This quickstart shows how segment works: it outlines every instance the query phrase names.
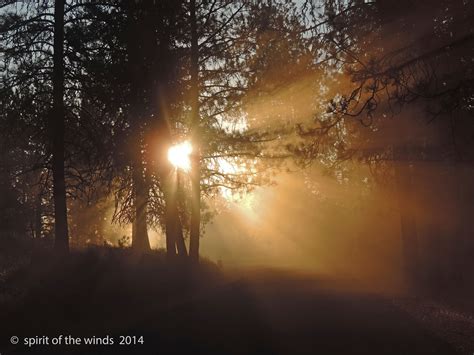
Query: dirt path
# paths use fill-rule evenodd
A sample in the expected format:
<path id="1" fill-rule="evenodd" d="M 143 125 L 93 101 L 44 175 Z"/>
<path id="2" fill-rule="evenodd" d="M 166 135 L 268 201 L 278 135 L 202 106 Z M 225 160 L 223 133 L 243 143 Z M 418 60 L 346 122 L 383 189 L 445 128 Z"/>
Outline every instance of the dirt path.
<path id="1" fill-rule="evenodd" d="M 415 319 L 382 296 L 346 289 L 336 283 L 327 283 L 314 278 L 306 278 L 286 273 L 271 272 L 252 276 L 242 275 L 232 281 L 182 302 L 162 309 L 150 307 L 143 303 L 143 317 L 137 322 L 111 334 L 116 339 L 121 335 L 135 335 L 144 337 L 144 345 L 125 346 L 78 346 L 65 348 L 37 347 L 34 352 L 19 345 L 2 350 L 2 355 L 19 354 L 168 354 L 323 354 L 375 354 L 392 355 L 413 354 L 448 355 L 456 353 L 452 346 L 440 339 Z M 116 310 L 125 320 L 128 312 L 138 312 L 134 309 L 121 308 Z M 101 320 L 89 315 L 97 328 Z M 102 337 L 108 334 L 107 328 L 103 330 Z"/>
<path id="2" fill-rule="evenodd" d="M 414 354 L 447 355 L 456 353 L 452 347 L 438 338 L 405 312 L 394 306 L 390 299 L 375 295 L 352 291 L 345 291 L 339 287 L 329 286 L 316 280 L 271 273 L 257 278 L 245 277 L 210 296 L 178 307 L 166 315 L 168 327 L 158 327 L 157 331 L 161 336 L 161 348 L 171 352 L 175 350 L 185 353 L 242 354 L 379 354 L 389 355 Z"/>

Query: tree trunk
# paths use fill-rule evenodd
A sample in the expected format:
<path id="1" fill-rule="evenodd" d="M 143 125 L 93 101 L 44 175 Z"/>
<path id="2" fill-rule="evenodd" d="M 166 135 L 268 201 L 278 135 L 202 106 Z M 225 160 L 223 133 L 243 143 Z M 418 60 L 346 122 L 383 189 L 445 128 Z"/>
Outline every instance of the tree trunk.
<path id="1" fill-rule="evenodd" d="M 199 259 L 200 225 L 201 221 L 200 208 L 200 136 L 199 128 L 200 124 L 199 113 L 199 53 L 197 32 L 196 9 L 196 5 L 195 0 L 191 0 L 190 6 L 191 36 L 191 113 L 192 117 L 191 121 L 192 127 L 192 140 L 194 152 L 191 162 L 192 162 L 191 173 L 192 195 L 191 220 L 190 231 L 190 257 L 192 261 L 197 263 Z"/>
<path id="2" fill-rule="evenodd" d="M 192 209 L 191 214 L 190 237 L 190 257 L 193 262 L 198 262 L 199 260 L 200 229 L 201 218 L 200 213 L 200 163 L 196 162 L 193 167 L 191 179 L 192 179 Z M 197 160 L 198 158 L 194 159 Z"/>
<path id="3" fill-rule="evenodd" d="M 178 169 L 176 172 L 176 188 L 175 199 L 176 201 L 174 205 L 175 210 L 174 214 L 175 220 L 175 227 L 176 229 L 175 234 L 175 238 L 178 255 L 182 257 L 186 257 L 188 256 L 184 239 L 183 232 L 183 227 L 182 225 L 178 207 L 179 202 L 181 202 L 180 199 L 179 189 L 181 185 L 181 175 Z"/>
<path id="4" fill-rule="evenodd" d="M 143 145 L 144 129 L 142 121 L 147 119 L 145 91 L 147 83 L 142 81 L 146 76 L 144 71 L 145 55 L 144 51 L 146 43 L 145 36 L 150 34 L 142 32 L 150 31 L 148 28 L 142 29 L 143 13 L 139 3 L 133 2 L 128 2 L 126 7 L 128 16 L 127 47 L 129 62 L 130 98 L 130 109 L 129 107 L 131 139 L 128 143 L 132 146 L 131 150 L 130 163 L 132 167 L 133 202 L 132 249 L 139 252 L 145 252 L 150 250 L 150 245 L 147 230 L 147 221 L 148 185 L 145 177 Z"/>
<path id="5" fill-rule="evenodd" d="M 164 186 L 165 204 L 165 231 L 166 241 L 167 257 L 170 259 L 174 258 L 176 254 L 177 216 L 176 197 L 174 192 L 173 179 L 173 173 L 163 175 Z"/>
<path id="6" fill-rule="evenodd" d="M 178 214 L 178 216 L 176 220 L 177 223 L 176 228 L 176 247 L 178 252 L 178 256 L 183 257 L 187 257 L 188 255 L 185 242 L 184 240 L 183 231 L 181 220 Z"/>
<path id="7" fill-rule="evenodd" d="M 52 136 L 52 162 L 53 184 L 54 213 L 55 221 L 55 241 L 54 248 L 59 253 L 67 253 L 69 249 L 68 224 L 67 217 L 66 190 L 64 166 L 65 153 L 64 138 L 65 131 L 64 102 L 64 43 L 64 0 L 56 0 L 54 14 L 54 44 L 53 67 L 53 110 L 50 125 L 50 129 Z"/>
<path id="8" fill-rule="evenodd" d="M 167 254 L 168 258 L 174 258 L 178 253 L 178 256 L 186 257 L 188 255 L 184 239 L 181 221 L 179 216 L 178 201 L 179 175 L 179 171 L 170 170 L 167 174 L 162 174 L 162 180 L 166 182 L 164 186 L 165 204 L 165 226 Z"/>
<path id="9" fill-rule="evenodd" d="M 146 184 L 143 177 L 143 164 L 136 162 L 133 173 L 134 201 L 134 218 L 132 238 L 132 247 L 135 251 L 144 252 L 151 250 L 147 230 L 147 213 L 148 191 Z"/>

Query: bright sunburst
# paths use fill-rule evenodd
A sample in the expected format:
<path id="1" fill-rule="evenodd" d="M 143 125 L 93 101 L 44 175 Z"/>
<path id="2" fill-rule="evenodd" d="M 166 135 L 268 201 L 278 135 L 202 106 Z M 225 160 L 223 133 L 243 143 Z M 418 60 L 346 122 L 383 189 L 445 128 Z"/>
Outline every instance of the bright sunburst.
<path id="1" fill-rule="evenodd" d="M 169 148 L 168 153 L 168 159 L 171 163 L 174 166 L 185 171 L 189 171 L 191 167 L 191 161 L 190 156 L 192 152 L 192 145 L 188 140 L 183 142 L 175 145 Z"/>

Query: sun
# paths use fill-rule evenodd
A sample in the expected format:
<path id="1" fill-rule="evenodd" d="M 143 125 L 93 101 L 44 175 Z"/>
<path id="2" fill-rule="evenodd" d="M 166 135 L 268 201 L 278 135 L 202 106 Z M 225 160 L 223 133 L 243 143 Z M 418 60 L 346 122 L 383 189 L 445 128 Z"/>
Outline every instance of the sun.
<path id="1" fill-rule="evenodd" d="M 192 152 L 192 144 L 188 141 L 184 141 L 169 148 L 168 153 L 168 159 L 175 168 L 184 170 L 185 171 L 189 171 L 191 168 L 191 161 L 190 156 Z"/>

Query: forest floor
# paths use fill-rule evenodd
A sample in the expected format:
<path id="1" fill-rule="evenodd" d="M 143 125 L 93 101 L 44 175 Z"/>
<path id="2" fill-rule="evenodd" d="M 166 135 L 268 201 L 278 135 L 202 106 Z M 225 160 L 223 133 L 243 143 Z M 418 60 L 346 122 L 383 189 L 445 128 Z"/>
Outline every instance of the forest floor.
<path id="1" fill-rule="evenodd" d="M 20 260 L 17 265 L 0 274 L 0 351 L 1 355 L 20 354 L 329 354 L 443 354 L 473 354 L 474 323 L 472 318 L 438 303 L 418 298 L 367 291 L 357 287 L 357 283 L 290 271 L 266 269 L 225 272 L 207 261 L 198 269 L 178 264 L 171 266 L 166 263 L 163 254 L 157 253 L 143 257 L 135 257 L 125 250 L 104 250 L 74 253 L 67 259 L 58 260 L 45 254 L 35 256 L 30 261 Z M 113 337 L 114 345 L 84 345 L 85 339 Z M 63 345 L 68 335 L 81 340 L 82 344 Z M 26 346 L 24 341 L 45 342 L 47 337 L 48 344 Z M 123 340 L 133 344 L 120 346 L 120 336 L 132 336 Z M 13 346 L 10 342 L 12 336 L 18 336 L 19 344 Z M 62 345 L 51 344 L 62 335 Z"/>

